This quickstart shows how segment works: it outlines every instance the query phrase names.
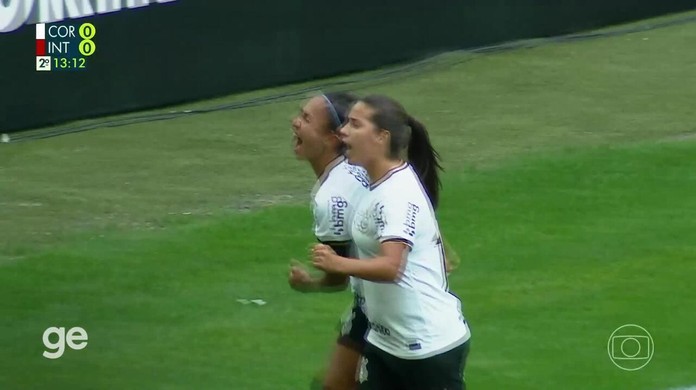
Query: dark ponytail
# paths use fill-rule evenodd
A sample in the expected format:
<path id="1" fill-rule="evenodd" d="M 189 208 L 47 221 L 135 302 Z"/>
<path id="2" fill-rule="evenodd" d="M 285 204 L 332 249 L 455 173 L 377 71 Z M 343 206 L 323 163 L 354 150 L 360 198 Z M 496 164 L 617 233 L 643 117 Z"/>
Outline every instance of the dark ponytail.
<path id="1" fill-rule="evenodd" d="M 438 172 L 442 170 L 439 153 L 433 148 L 427 130 L 424 125 L 414 118 L 409 115 L 407 119 L 407 123 L 411 130 L 408 148 L 408 160 L 416 171 L 434 209 L 437 209 L 439 201 L 439 192 L 441 187 L 441 183 Z"/>

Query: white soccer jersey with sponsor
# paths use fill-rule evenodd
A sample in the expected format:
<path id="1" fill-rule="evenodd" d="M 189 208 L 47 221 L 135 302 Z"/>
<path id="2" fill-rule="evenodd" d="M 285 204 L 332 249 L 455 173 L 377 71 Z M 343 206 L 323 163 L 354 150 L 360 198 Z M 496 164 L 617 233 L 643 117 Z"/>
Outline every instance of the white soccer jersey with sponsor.
<path id="1" fill-rule="evenodd" d="M 331 162 L 317 181 L 312 192 L 312 199 L 311 206 L 314 217 L 314 232 L 318 240 L 322 242 L 350 242 L 351 247 L 349 253 L 351 257 L 357 257 L 351 234 L 351 226 L 355 210 L 362 197 L 368 194 L 369 180 L 364 169 L 348 163 L 344 157 L 340 156 Z M 362 297 L 359 279 L 350 277 L 353 292 Z"/>
<path id="2" fill-rule="evenodd" d="M 352 234 L 360 259 L 368 259 L 379 256 L 381 242 L 393 240 L 405 242 L 411 248 L 400 278 L 395 283 L 380 283 L 363 280 L 362 285 L 365 301 L 365 309 L 370 325 L 367 341 L 394 356 L 405 359 L 422 359 L 445 352 L 467 341 L 471 335 L 461 312 L 461 301 L 448 291 L 443 244 L 433 209 L 412 167 L 405 163 L 393 169 L 370 187 L 370 193 L 362 199 L 353 221 Z"/>

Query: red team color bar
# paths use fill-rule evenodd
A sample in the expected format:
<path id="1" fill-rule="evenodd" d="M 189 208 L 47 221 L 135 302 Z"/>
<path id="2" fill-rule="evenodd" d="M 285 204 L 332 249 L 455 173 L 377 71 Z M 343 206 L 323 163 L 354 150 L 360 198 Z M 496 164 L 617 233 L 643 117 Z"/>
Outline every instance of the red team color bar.
<path id="1" fill-rule="evenodd" d="M 36 56 L 46 56 L 45 30 L 45 23 L 36 24 Z"/>
<path id="2" fill-rule="evenodd" d="M 46 47 L 45 40 L 36 40 L 36 55 L 39 56 L 45 56 L 46 54 Z"/>

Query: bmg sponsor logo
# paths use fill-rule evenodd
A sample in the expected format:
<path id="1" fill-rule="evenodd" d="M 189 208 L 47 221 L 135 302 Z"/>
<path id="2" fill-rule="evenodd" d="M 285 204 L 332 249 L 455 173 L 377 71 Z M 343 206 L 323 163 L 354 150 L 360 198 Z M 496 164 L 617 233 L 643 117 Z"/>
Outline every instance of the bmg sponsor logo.
<path id="1" fill-rule="evenodd" d="M 607 347 L 609 356 L 612 362 L 621 369 L 628 371 L 633 371 L 641 369 L 649 363 L 654 353 L 654 344 L 651 334 L 644 328 L 634 324 L 626 324 L 616 329 L 609 338 Z"/>
<path id="2" fill-rule="evenodd" d="M 402 231 L 406 234 L 412 237 L 415 237 L 416 217 L 419 211 L 419 207 L 414 204 L 409 202 L 406 215 L 406 219 L 404 223 L 405 229 Z"/>
<path id="3" fill-rule="evenodd" d="M 50 359 L 58 359 L 64 354 L 66 345 L 73 350 L 82 350 L 88 345 L 88 335 L 85 329 L 81 327 L 74 327 L 67 330 L 63 327 L 49 327 L 44 332 L 42 337 L 44 346 L 48 349 L 42 353 L 44 357 Z M 57 337 L 51 337 L 55 335 Z"/>
<path id="4" fill-rule="evenodd" d="M 331 216 L 330 221 L 332 225 L 333 234 L 338 235 L 342 234 L 345 229 L 345 213 L 348 206 L 348 202 L 343 198 L 339 196 L 332 196 L 330 201 L 331 203 Z"/>

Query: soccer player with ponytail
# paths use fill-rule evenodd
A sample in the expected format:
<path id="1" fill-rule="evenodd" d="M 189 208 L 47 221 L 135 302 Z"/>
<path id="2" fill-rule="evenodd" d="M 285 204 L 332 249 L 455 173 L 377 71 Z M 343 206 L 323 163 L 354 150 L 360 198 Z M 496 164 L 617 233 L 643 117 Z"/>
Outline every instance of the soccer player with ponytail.
<path id="1" fill-rule="evenodd" d="M 345 154 L 349 162 L 364 167 L 370 178 L 369 194 L 363 197 L 355 212 L 350 233 L 358 252 L 359 261 L 338 254 L 328 246 L 319 244 L 313 250 L 313 266 L 330 273 L 348 275 L 361 279 L 369 330 L 358 377 L 360 390 L 438 390 L 465 389 L 463 374 L 469 347 L 470 331 L 461 311 L 461 301 L 449 291 L 444 245 L 435 214 L 439 201 L 440 179 L 439 156 L 432 146 L 426 128 L 407 113 L 399 103 L 388 97 L 372 95 L 359 100 L 350 111 L 347 122 L 339 132 L 346 149 Z"/>

